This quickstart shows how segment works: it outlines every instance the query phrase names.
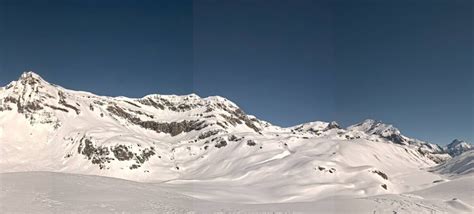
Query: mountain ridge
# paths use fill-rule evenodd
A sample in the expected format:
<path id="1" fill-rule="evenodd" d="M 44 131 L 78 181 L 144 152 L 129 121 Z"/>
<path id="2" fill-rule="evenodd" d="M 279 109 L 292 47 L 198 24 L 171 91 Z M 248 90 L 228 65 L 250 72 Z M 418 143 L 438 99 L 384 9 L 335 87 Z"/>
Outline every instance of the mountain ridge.
<path id="1" fill-rule="evenodd" d="M 398 178 L 401 172 L 414 172 L 412 176 L 427 173 L 421 169 L 431 167 L 450 158 L 439 146 L 404 136 L 394 127 L 371 119 L 344 129 L 335 122 L 316 121 L 291 127 L 280 127 L 247 114 L 233 102 L 218 96 L 203 98 L 196 95 L 147 95 L 141 98 L 113 97 L 101 96 L 86 92 L 69 90 L 49 83 L 31 71 L 23 75 L 17 80 L 0 89 L 0 172 L 47 171 L 106 176 L 146 182 L 164 182 L 182 187 L 201 184 L 211 185 L 215 192 L 198 192 L 188 193 L 199 198 L 216 197 L 218 201 L 220 194 L 230 194 L 221 191 L 221 182 L 238 190 L 241 185 L 254 185 L 259 187 L 245 195 L 237 194 L 231 197 L 244 203 L 262 202 L 307 201 L 323 197 L 331 192 L 342 195 L 372 195 L 403 192 L 413 188 L 406 184 L 406 178 Z M 288 193 L 288 185 L 298 186 Z M 313 191 L 303 191 L 308 186 L 313 187 Z"/>
<path id="2" fill-rule="evenodd" d="M 397 144 L 406 145 L 417 145 L 422 153 L 444 153 L 443 149 L 439 146 L 403 136 L 398 129 L 391 125 L 370 119 L 365 120 L 361 123 L 350 126 L 346 129 L 341 128 L 335 121 L 330 123 L 318 121 L 302 124 L 287 128 L 275 126 L 265 121 L 260 120 L 253 116 L 247 115 L 234 103 L 223 97 L 217 96 L 202 98 L 195 94 L 183 95 L 164 95 L 154 94 L 146 95 L 141 98 L 129 98 L 121 96 L 115 97 L 100 96 L 87 92 L 69 90 L 45 81 L 41 76 L 30 71 L 22 74 L 18 80 L 10 83 L 0 91 L 4 93 L 13 88 L 13 96 L 5 96 L 1 99 L 0 110 L 10 110 L 14 109 L 9 103 L 15 104 L 18 113 L 24 113 L 26 117 L 30 117 L 31 122 L 36 121 L 50 123 L 57 120 L 56 127 L 60 126 L 59 119 L 50 114 L 51 117 L 41 118 L 36 118 L 34 112 L 46 109 L 65 112 L 74 112 L 79 116 L 81 112 L 80 104 L 74 100 L 86 98 L 94 100 L 87 106 L 92 112 L 97 105 L 102 105 L 109 99 L 114 100 L 100 114 L 102 118 L 106 113 L 111 113 L 115 116 L 123 118 L 134 124 L 159 132 L 169 133 L 173 136 L 180 133 L 190 126 L 206 125 L 193 122 L 176 123 L 177 119 L 168 121 L 179 127 L 175 129 L 161 123 L 156 123 L 151 120 L 143 120 L 143 116 L 153 119 L 153 115 L 134 110 L 131 111 L 141 116 L 133 115 L 119 106 L 114 102 L 121 102 L 139 108 L 145 106 L 165 110 L 165 109 L 177 112 L 190 110 L 197 106 L 207 106 L 206 113 L 212 112 L 214 107 L 225 111 L 231 115 L 220 114 L 222 120 L 213 124 L 225 129 L 230 125 L 243 124 L 257 133 L 261 131 L 263 127 L 274 129 L 292 129 L 292 132 L 300 131 L 316 133 L 333 129 L 337 129 L 352 132 L 345 136 L 350 139 L 356 139 L 362 133 L 369 135 L 375 135 Z M 80 97 L 69 97 L 74 101 L 66 101 L 68 93 L 75 93 Z M 45 102 L 48 98 L 53 99 L 50 103 Z M 205 115 L 212 118 L 216 114 Z M 198 116 L 205 117 L 202 111 Z"/>

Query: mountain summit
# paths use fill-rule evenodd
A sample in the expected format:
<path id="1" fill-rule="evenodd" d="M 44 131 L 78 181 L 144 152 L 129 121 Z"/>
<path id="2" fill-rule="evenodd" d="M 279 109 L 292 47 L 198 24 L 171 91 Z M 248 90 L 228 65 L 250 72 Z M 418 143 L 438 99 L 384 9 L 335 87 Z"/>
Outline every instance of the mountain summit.
<path id="1" fill-rule="evenodd" d="M 454 157 L 460 155 L 465 152 L 471 150 L 473 150 L 473 145 L 465 141 L 457 139 L 455 139 L 449 144 L 445 147 L 446 152 L 450 154 L 450 155 Z"/>

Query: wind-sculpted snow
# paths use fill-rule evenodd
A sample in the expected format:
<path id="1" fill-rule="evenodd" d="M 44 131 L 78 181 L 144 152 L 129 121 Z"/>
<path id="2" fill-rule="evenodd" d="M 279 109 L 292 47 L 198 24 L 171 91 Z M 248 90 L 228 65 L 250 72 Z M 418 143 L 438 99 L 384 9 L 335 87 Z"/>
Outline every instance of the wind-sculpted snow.
<path id="1" fill-rule="evenodd" d="M 194 94 L 182 96 L 170 95 L 149 95 L 142 98 L 110 97 L 99 96 L 86 92 L 73 91 L 48 83 L 36 74 L 30 72 L 22 75 L 19 79 L 0 89 L 0 172 L 44 171 L 106 176 L 142 182 L 161 183 L 159 187 L 170 189 L 176 194 L 219 203 L 309 203 L 335 198 L 363 198 L 416 191 L 433 185 L 433 181 L 443 180 L 442 176 L 424 170 L 450 158 L 439 146 L 403 136 L 394 126 L 371 120 L 344 129 L 335 122 L 313 122 L 286 128 L 276 126 L 247 114 L 233 102 L 221 97 L 202 98 Z M 117 204 L 111 205 L 106 203 L 106 207 L 126 209 Z M 178 212 L 189 210 L 187 206 L 177 206 Z M 68 204 L 72 209 L 81 208 Z M 371 203 L 380 203 L 370 199 Z"/>

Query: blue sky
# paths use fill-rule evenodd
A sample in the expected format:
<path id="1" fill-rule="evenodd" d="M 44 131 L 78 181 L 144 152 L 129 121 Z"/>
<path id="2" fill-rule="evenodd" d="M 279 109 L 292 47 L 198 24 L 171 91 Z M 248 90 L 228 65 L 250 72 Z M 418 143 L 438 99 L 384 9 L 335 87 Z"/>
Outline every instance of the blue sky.
<path id="1" fill-rule="evenodd" d="M 406 0 L 370 0 L 350 1 L 346 0 L 252 1 L 248 0 L 200 1 L 110 1 L 68 0 L 64 1 L 0 0 L 0 84 L 4 85 L 17 78 L 24 70 L 33 70 L 49 81 L 72 89 L 85 90 L 103 95 L 140 97 L 149 93 L 178 94 L 196 93 L 201 96 L 220 95 L 233 100 L 247 112 L 278 125 L 287 126 L 315 120 L 337 121 L 346 126 L 368 118 L 378 119 L 398 127 L 407 135 L 436 143 L 445 144 L 456 138 L 474 140 L 473 109 L 473 2 L 469 0 L 410 1 Z"/>

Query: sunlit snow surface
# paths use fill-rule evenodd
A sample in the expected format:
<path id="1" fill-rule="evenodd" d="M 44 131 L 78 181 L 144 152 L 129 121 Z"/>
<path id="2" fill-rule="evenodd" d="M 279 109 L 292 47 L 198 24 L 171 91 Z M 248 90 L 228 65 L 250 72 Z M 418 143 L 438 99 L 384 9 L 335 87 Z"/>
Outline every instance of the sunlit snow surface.
<path id="1" fill-rule="evenodd" d="M 141 183 L 105 177 L 43 172 L 23 172 L 21 173 L 6 173 L 0 174 L 0 212 L 5 213 L 271 213 L 275 212 L 288 213 L 439 213 L 450 213 L 471 212 L 474 200 L 472 195 L 474 178 L 472 176 L 444 182 L 426 189 L 410 193 L 395 195 L 382 195 L 369 197 L 336 199 L 332 198 L 311 202 L 264 204 L 244 204 L 215 202 L 202 200 L 176 193 L 173 188 L 165 187 L 159 184 Z M 195 186 L 197 189 L 206 187 Z"/>
<path id="2" fill-rule="evenodd" d="M 443 154 L 440 147 L 403 136 L 395 127 L 371 120 L 343 129 L 335 123 L 313 122 L 287 128 L 275 126 L 242 112 L 237 105 L 221 97 L 201 98 L 197 96 L 150 95 L 140 99 L 103 97 L 84 92 L 71 91 L 48 83 L 33 73 L 25 73 L 20 79 L 0 89 L 0 213 L 210 213 L 214 212 L 247 213 L 273 212 L 298 213 L 446 213 L 472 212 L 473 203 L 472 151 L 436 167 L 435 161 L 450 159 L 449 155 Z M 204 125 L 173 134 L 141 125 L 138 121 L 166 123 L 186 121 L 197 121 Z M 127 148 L 133 156 L 125 157 L 111 150 L 121 146 Z M 136 157 L 152 148 L 154 153 L 145 160 Z M 92 148 L 84 149 L 88 141 Z"/>

